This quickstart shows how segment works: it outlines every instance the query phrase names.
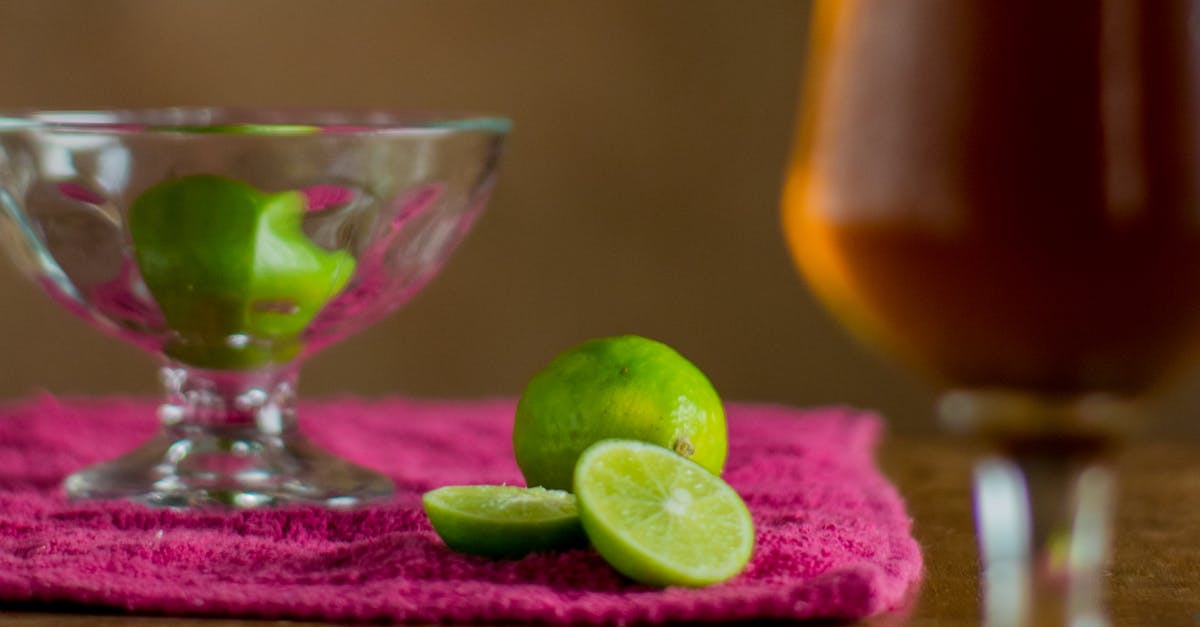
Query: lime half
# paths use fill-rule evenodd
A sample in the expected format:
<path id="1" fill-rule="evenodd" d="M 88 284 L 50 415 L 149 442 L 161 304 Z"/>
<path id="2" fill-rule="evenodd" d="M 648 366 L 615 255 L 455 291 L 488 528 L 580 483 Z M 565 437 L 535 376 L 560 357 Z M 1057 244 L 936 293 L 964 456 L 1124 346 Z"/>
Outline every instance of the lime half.
<path id="1" fill-rule="evenodd" d="M 659 446 L 632 440 L 604 440 L 588 448 L 581 456 L 575 470 L 574 483 L 582 526 L 598 553 L 617 570 L 634 580 L 653 585 L 703 586 L 729 579 L 744 569 L 753 551 L 755 536 L 751 515 L 739 495 L 725 482 L 701 466 Z"/>
<path id="2" fill-rule="evenodd" d="M 460 552 L 491 557 L 514 558 L 533 552 L 586 546 L 586 539 L 581 528 L 574 496 L 564 491 L 492 485 L 450 486 L 433 490 L 423 496 L 424 509 L 434 529 L 450 548 Z"/>

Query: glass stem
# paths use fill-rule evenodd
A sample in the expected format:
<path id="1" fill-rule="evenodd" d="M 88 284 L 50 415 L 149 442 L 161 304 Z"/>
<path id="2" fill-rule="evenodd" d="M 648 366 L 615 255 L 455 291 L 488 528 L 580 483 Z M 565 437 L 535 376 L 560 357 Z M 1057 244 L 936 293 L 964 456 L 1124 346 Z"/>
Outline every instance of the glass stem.
<path id="1" fill-rule="evenodd" d="M 393 484 L 386 476 L 326 453 L 306 438 L 297 426 L 295 408 L 296 369 L 220 372 L 170 365 L 160 371 L 167 396 L 159 411 L 162 427 L 158 435 L 124 456 L 77 472 L 65 481 L 66 492 L 74 498 L 119 498 L 168 507 L 230 507 L 245 508 L 303 503 L 332 507 L 347 507 L 392 496 Z"/>
<path id="2" fill-rule="evenodd" d="M 974 472 L 975 514 L 981 557 L 984 624 L 990 627 L 1046 626 L 1101 627 L 1108 624 L 1105 606 L 1105 572 L 1109 562 L 1115 501 L 1115 478 L 1112 468 L 1113 453 L 1141 411 L 1136 403 L 1111 397 L 1048 399 L 1012 392 L 955 391 L 943 397 L 940 408 L 942 420 L 950 429 L 979 437 L 995 447 L 997 454 L 979 461 Z"/>
<path id="3" fill-rule="evenodd" d="M 974 477 L 977 526 L 983 567 L 984 617 L 988 627 L 1039 625 L 1106 626 L 1104 603 L 1104 568 L 1108 565 L 1115 482 L 1109 465 L 1102 455 L 1013 452 L 1009 456 L 984 459 L 977 465 Z"/>
<path id="4" fill-rule="evenodd" d="M 184 437 L 199 433 L 211 433 L 225 431 L 257 432 L 265 436 L 278 435 L 294 428 L 296 419 L 294 406 L 297 374 L 295 368 L 239 372 L 209 371 L 169 364 L 161 369 L 160 374 L 167 398 L 159 409 L 159 417 L 166 431 Z"/>

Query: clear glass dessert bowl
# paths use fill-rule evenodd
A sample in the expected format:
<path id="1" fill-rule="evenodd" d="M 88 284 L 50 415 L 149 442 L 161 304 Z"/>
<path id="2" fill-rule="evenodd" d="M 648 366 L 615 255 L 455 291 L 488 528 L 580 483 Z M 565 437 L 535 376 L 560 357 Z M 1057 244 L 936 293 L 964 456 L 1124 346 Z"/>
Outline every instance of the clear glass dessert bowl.
<path id="1" fill-rule="evenodd" d="M 72 498 L 124 498 L 162 506 L 263 506 L 297 502 L 346 507 L 393 493 L 389 479 L 313 446 L 297 429 L 295 411 L 297 372 L 306 359 L 324 347 L 370 325 L 404 304 L 434 276 L 488 201 L 509 121 L 494 117 L 412 116 L 386 112 L 244 110 L 204 108 L 0 114 L 0 241 L 23 273 L 59 303 L 100 330 L 133 343 L 159 358 L 166 396 L 157 413 L 162 427 L 150 441 L 124 456 L 80 471 L 65 479 L 64 488 Z"/>

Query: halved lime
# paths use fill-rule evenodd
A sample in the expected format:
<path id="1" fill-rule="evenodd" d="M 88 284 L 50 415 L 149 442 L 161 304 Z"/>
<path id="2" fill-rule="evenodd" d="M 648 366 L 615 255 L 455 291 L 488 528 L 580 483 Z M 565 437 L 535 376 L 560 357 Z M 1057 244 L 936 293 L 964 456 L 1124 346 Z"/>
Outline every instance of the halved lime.
<path id="1" fill-rule="evenodd" d="M 444 486 L 423 495 L 424 508 L 434 529 L 447 545 L 456 551 L 491 557 L 515 558 L 533 552 L 586 546 L 586 539 L 581 528 L 574 496 L 564 491 L 492 485 Z"/>
<path id="2" fill-rule="evenodd" d="M 635 580 L 652 585 L 701 586 L 723 581 L 739 573 L 748 562 L 754 549 L 755 534 L 751 516 L 740 496 L 725 482 L 701 466 L 660 446 L 632 440 L 604 440 L 588 448 L 581 456 L 575 470 L 574 483 L 582 526 L 598 553 L 618 571 Z"/>

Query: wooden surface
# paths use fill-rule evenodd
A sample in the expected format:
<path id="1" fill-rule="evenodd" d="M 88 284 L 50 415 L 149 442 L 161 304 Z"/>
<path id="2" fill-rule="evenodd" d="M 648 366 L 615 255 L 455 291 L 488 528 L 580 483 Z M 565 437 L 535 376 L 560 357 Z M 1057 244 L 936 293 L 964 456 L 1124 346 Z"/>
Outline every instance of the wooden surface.
<path id="1" fill-rule="evenodd" d="M 1132 447 L 1121 460 L 1121 492 L 1114 566 L 1110 574 L 1110 607 L 1114 626 L 1200 626 L 1200 442 L 1144 443 Z M 888 441 L 881 452 L 880 464 L 906 497 L 925 555 L 928 572 L 911 606 L 902 612 L 876 617 L 860 624 L 871 627 L 977 625 L 978 619 L 977 569 L 969 495 L 969 471 L 976 450 L 951 440 L 898 438 Z M 52 627 L 71 626 L 102 627 L 163 625 L 170 627 L 261 627 L 269 625 L 317 625 L 312 623 L 282 621 L 214 620 L 99 614 L 87 608 L 47 608 L 27 606 L 0 612 L 0 625 L 19 627 Z"/>

